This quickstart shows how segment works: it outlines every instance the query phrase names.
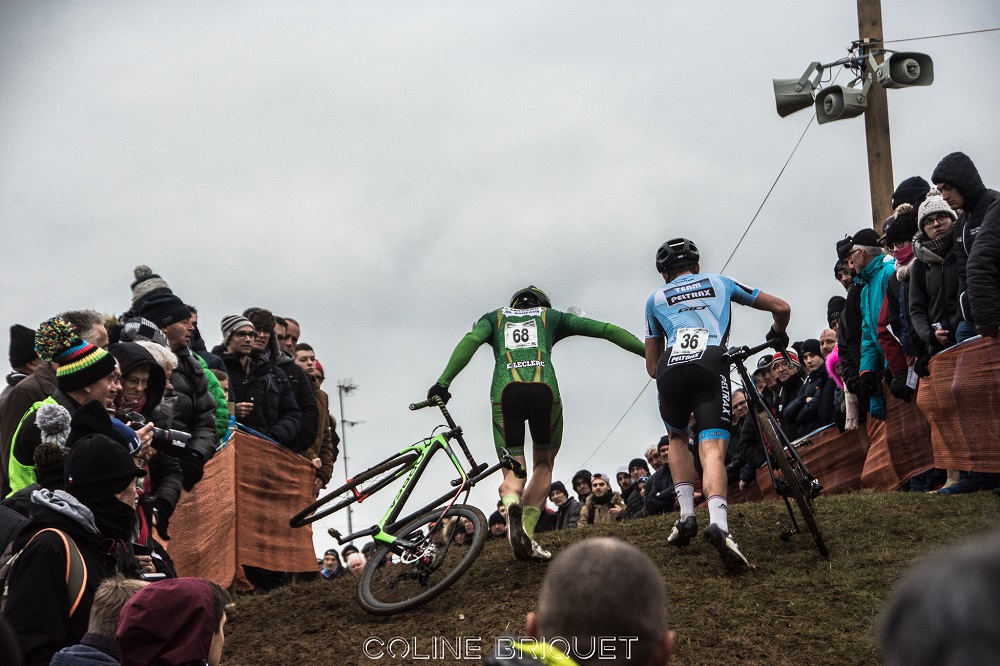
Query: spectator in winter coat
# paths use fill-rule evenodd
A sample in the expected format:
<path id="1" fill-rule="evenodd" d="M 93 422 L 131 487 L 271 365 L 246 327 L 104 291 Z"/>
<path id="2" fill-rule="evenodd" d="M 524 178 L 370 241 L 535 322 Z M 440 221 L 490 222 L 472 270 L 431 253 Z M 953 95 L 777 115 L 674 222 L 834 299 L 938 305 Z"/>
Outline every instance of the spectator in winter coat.
<path id="1" fill-rule="evenodd" d="M 975 335 L 973 315 L 968 301 L 966 265 L 987 211 L 994 202 L 1000 200 L 1000 192 L 986 188 L 976 167 L 968 156 L 960 152 L 954 152 L 944 157 L 935 168 L 931 180 L 942 194 L 947 204 L 955 211 L 962 211 L 956 222 L 954 232 L 954 246 L 955 260 L 958 271 L 958 286 L 962 321 L 954 332 L 956 340 L 960 342 Z"/>
<path id="2" fill-rule="evenodd" d="M 285 446 L 293 443 L 299 428 L 301 413 L 286 374 L 262 355 L 253 353 L 253 344 L 256 334 L 253 324 L 245 317 L 240 315 L 231 315 L 222 320 L 223 345 L 226 351 L 222 354 L 230 377 L 230 389 L 235 401 L 235 415 L 239 422 Z"/>
<path id="3" fill-rule="evenodd" d="M 200 361 L 190 350 L 191 336 L 193 329 L 190 310 L 184 302 L 173 294 L 158 293 L 147 297 L 136 308 L 135 315 L 147 319 L 157 326 L 166 337 L 171 351 L 176 355 L 178 363 L 170 377 L 173 399 L 169 428 L 189 433 L 190 437 L 187 443 L 188 455 L 181 459 L 184 489 L 190 491 L 202 477 L 204 464 L 214 456 L 217 437 L 216 412 L 219 404 L 210 392 L 208 379 Z"/>
<path id="4" fill-rule="evenodd" d="M 807 374 L 796 396 L 785 408 L 784 417 L 796 424 L 801 434 L 808 434 L 834 422 L 834 385 L 827 374 L 819 342 L 815 339 L 806 339 L 802 345 L 802 361 Z"/>
<path id="5" fill-rule="evenodd" d="M 255 327 L 256 335 L 252 344 L 253 355 L 258 356 L 268 361 L 275 372 L 281 372 L 285 374 L 300 415 L 298 428 L 291 441 L 281 443 L 292 451 L 305 452 L 315 444 L 319 423 L 318 405 L 312 379 L 295 361 L 294 354 L 280 349 L 274 332 L 276 321 L 272 313 L 266 309 L 255 307 L 246 309 L 243 314 Z"/>
<path id="6" fill-rule="evenodd" d="M 909 369 L 917 359 L 925 354 L 925 344 L 913 330 L 909 312 L 910 277 L 915 260 L 912 241 L 918 230 L 915 209 L 908 203 L 902 203 L 884 227 L 883 241 L 887 250 L 891 251 L 896 260 L 895 271 L 888 279 L 885 299 L 878 323 L 878 339 L 886 357 L 892 379 L 890 388 L 895 397 L 907 401 L 912 398 L 912 391 L 907 384 Z"/>
<path id="7" fill-rule="evenodd" d="M 887 279 L 895 270 L 895 259 L 885 255 L 879 243 L 879 235 L 870 227 L 853 234 L 848 259 L 862 286 L 860 294 L 861 329 L 861 352 L 858 377 L 861 389 L 869 398 L 869 414 L 883 421 L 885 417 L 885 400 L 882 390 L 882 380 L 887 368 L 885 357 L 877 337 L 877 324 L 885 296 Z M 844 362 L 844 355 L 841 349 L 841 361 Z"/>
<path id="8" fill-rule="evenodd" d="M 1000 203 L 995 202 L 989 208 L 980 227 L 975 245 L 970 253 L 967 268 L 968 291 L 973 319 L 976 323 L 976 331 L 986 337 L 996 338 L 1000 327 Z"/>
<path id="9" fill-rule="evenodd" d="M 148 583 L 140 580 L 125 578 L 119 574 L 103 581 L 95 592 L 87 632 L 78 644 L 64 648 L 55 654 L 50 662 L 52 666 L 119 666 L 119 649 L 116 633 L 121 611 L 129 599 Z"/>
<path id="10" fill-rule="evenodd" d="M 578 527 L 582 528 L 588 525 L 597 524 L 609 524 L 614 522 L 617 515 L 626 507 L 620 494 L 612 490 L 610 478 L 605 473 L 595 473 L 591 481 L 592 492 L 588 496 L 581 510 Z"/>
<path id="11" fill-rule="evenodd" d="M 785 416 L 785 411 L 787 407 L 796 397 L 804 379 L 804 374 L 797 354 L 792 348 L 788 348 L 784 353 L 778 352 L 774 355 L 771 366 L 779 385 L 778 393 L 776 399 L 777 414 L 783 430 L 790 440 L 797 439 L 800 435 L 805 434 L 794 420 Z"/>
<path id="12" fill-rule="evenodd" d="M 647 515 L 657 515 L 673 511 L 676 497 L 672 478 L 668 464 L 664 464 L 661 468 L 651 476 L 646 486 L 645 507 Z M 670 439 L 669 435 L 663 435 L 658 444 L 658 450 L 662 460 L 667 461 L 667 456 L 669 449 Z"/>
<path id="13" fill-rule="evenodd" d="M 578 525 L 582 504 L 577 500 L 569 496 L 564 485 L 561 481 L 554 481 L 550 487 L 549 499 L 557 508 L 557 514 L 555 526 L 555 530 L 568 529 L 575 529 Z"/>
<path id="14" fill-rule="evenodd" d="M 139 591 L 127 602 L 122 610 L 117 632 L 122 665 L 191 666 L 219 666 L 224 642 L 224 626 L 226 622 L 226 607 L 231 601 L 227 592 L 214 582 L 199 578 L 179 578 L 151 583 Z"/>
<path id="15" fill-rule="evenodd" d="M 298 343 L 295 348 L 295 362 L 311 379 L 316 398 L 318 415 L 318 425 L 316 438 L 313 443 L 302 455 L 311 461 L 316 474 L 315 486 L 316 494 L 327 484 L 332 476 L 335 461 L 339 452 L 338 446 L 340 439 L 336 432 L 336 421 L 329 411 L 329 395 L 320 388 L 325 376 L 322 367 L 317 360 L 313 349 L 309 344 Z"/>
<path id="16" fill-rule="evenodd" d="M 34 343 L 35 331 L 19 324 L 15 324 L 10 327 L 9 360 L 13 371 L 6 376 L 6 385 L 0 395 L 0 410 L 7 395 L 13 387 L 32 374 L 41 361 L 34 349 Z"/>
<path id="17" fill-rule="evenodd" d="M 914 239 L 914 251 L 917 260 L 911 272 L 910 289 L 910 311 L 912 327 L 932 355 L 956 343 L 955 334 L 961 318 L 959 303 L 959 269 L 956 263 L 954 225 L 957 215 L 943 198 L 933 189 L 919 209 L 918 218 L 919 233 Z"/>
<path id="18" fill-rule="evenodd" d="M 9 574 L 9 594 L 4 614 L 18 638 L 26 666 L 49 664 L 53 654 L 63 647 L 79 642 L 87 630 L 94 594 L 102 581 L 115 575 L 132 536 L 137 498 L 136 480 L 146 475 L 134 462 L 129 452 L 119 441 L 106 434 L 114 430 L 101 402 L 93 401 L 78 409 L 73 418 L 65 465 L 66 490 L 40 490 L 33 494 L 31 518 L 22 528 L 12 545 L 12 551 L 20 553 Z M 79 551 L 87 572 L 80 599 L 67 583 L 68 557 L 73 547 Z M 67 539 L 65 544 L 61 535 L 46 528 L 60 530 Z"/>

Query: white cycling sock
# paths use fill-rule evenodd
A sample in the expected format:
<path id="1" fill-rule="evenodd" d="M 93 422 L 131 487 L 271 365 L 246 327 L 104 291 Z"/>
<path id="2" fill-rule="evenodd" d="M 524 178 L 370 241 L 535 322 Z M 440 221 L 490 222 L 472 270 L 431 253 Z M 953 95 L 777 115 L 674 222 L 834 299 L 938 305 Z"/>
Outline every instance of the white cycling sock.
<path id="1" fill-rule="evenodd" d="M 728 522 L 727 503 L 724 497 L 717 495 L 713 495 L 709 498 L 708 503 L 710 518 L 710 524 L 716 524 L 723 530 L 728 533 L 729 531 Z"/>
<path id="2" fill-rule="evenodd" d="M 694 515 L 694 488 L 692 483 L 681 482 L 675 484 L 674 488 L 679 502 L 680 510 L 680 520 L 683 521 L 688 517 Z"/>

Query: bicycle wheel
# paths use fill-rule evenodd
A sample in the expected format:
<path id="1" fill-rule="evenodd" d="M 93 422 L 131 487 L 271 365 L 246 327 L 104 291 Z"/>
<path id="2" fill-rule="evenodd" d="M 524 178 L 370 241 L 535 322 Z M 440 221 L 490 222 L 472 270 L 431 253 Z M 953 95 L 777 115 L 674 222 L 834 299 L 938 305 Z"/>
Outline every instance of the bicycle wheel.
<path id="1" fill-rule="evenodd" d="M 372 556 L 362 573 L 358 589 L 359 602 L 366 611 L 376 615 L 389 615 L 412 609 L 433 599 L 457 581 L 473 563 L 479 554 L 486 539 L 487 521 L 480 509 L 467 505 L 455 505 L 448 510 L 443 520 L 441 509 L 428 511 L 402 527 L 397 533 L 397 537 L 422 536 L 417 546 L 397 552 L 399 561 L 387 566 L 377 566 L 393 549 L 387 545 L 381 545 Z M 473 532 L 461 544 L 457 538 L 460 517 L 471 522 Z"/>
<path id="2" fill-rule="evenodd" d="M 771 453 L 792 495 L 806 525 L 813 537 L 820 554 L 827 558 L 829 554 L 815 519 L 815 514 L 809 494 L 811 482 L 808 474 L 796 458 L 787 456 L 785 446 L 791 446 L 779 425 L 774 422 L 774 416 L 765 409 L 758 413 L 758 423 L 771 445 Z"/>
<path id="3" fill-rule="evenodd" d="M 291 518 L 289 523 L 292 528 L 300 527 L 318 520 L 382 489 L 401 475 L 417 458 L 417 452 L 411 451 L 398 454 L 355 476 L 340 487 L 324 495 Z M 323 511 L 318 510 L 326 505 Z"/>

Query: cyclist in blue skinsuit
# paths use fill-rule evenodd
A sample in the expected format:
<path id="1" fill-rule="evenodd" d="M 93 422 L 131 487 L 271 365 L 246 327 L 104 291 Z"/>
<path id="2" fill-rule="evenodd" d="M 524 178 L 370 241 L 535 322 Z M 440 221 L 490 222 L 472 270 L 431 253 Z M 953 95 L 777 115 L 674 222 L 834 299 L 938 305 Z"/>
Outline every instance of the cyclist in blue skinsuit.
<path id="1" fill-rule="evenodd" d="M 676 521 L 668 537 L 668 544 L 685 547 L 697 533 L 693 496 L 693 482 L 696 474 L 693 457 L 687 445 L 687 431 L 690 415 L 694 414 L 699 433 L 698 446 L 704 492 L 708 499 L 710 523 L 703 536 L 718 550 L 726 568 L 737 572 L 750 566 L 729 533 L 726 501 L 727 479 L 724 462 L 731 422 L 731 397 L 728 365 L 724 359 L 730 330 L 731 302 L 772 313 L 773 324 L 766 337 L 788 342 L 785 332 L 791 310 L 785 301 L 742 284 L 724 275 L 700 272 L 699 251 L 691 240 L 680 238 L 665 242 L 656 253 L 656 267 L 666 282 L 647 299 L 645 353 L 647 373 L 657 381 L 660 414 L 670 436 L 668 460 L 680 506 L 680 519 Z"/>

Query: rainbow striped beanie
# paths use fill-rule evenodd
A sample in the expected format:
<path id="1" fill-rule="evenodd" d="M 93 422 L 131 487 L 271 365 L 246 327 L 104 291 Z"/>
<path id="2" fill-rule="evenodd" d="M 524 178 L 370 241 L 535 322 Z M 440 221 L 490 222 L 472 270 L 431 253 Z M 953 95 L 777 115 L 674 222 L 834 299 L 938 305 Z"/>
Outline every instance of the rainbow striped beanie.
<path id="1" fill-rule="evenodd" d="M 85 341 L 78 336 L 74 327 L 66 321 L 57 316 L 40 324 L 36 332 L 35 341 L 35 350 L 42 359 L 58 364 L 57 377 L 57 386 L 64 392 L 78 390 L 91 385 L 115 372 L 116 360 L 108 352 Z"/>

